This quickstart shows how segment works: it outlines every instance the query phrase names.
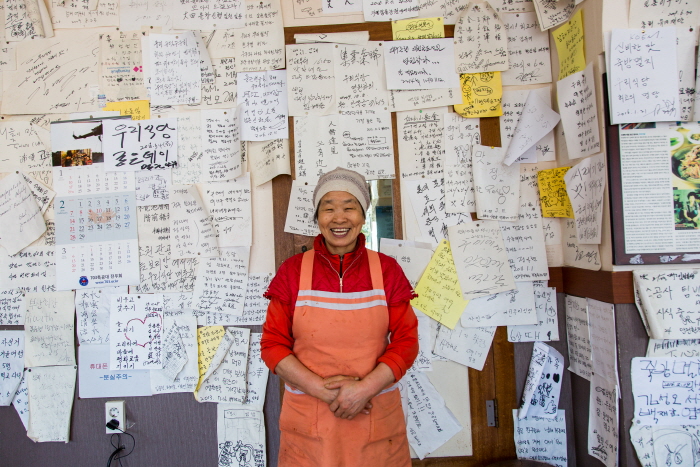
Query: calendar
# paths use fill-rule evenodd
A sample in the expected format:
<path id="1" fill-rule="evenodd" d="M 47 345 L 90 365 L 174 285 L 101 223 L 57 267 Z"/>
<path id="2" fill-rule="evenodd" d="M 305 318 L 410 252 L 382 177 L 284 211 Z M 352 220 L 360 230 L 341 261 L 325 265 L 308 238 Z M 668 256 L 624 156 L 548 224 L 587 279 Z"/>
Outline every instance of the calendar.
<path id="1" fill-rule="evenodd" d="M 102 193 L 111 193 L 133 191 L 136 189 L 134 174 L 130 172 L 105 172 L 103 163 L 86 166 L 76 167 L 53 167 L 53 176 L 54 190 L 59 195 L 83 195 Z"/>
<path id="2" fill-rule="evenodd" d="M 57 197 L 54 204 L 56 232 L 56 266 L 62 273 L 57 276 L 57 289 L 62 290 L 111 286 L 136 285 L 140 283 L 135 191 L 85 195 L 70 195 Z"/>

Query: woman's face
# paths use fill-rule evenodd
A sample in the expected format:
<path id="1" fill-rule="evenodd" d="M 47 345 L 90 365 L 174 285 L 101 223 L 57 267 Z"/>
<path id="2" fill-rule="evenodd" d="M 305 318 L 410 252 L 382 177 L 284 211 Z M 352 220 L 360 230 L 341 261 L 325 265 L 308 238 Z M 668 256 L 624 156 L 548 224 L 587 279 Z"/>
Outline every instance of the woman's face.
<path id="1" fill-rule="evenodd" d="M 360 203 L 352 194 L 342 191 L 332 191 L 323 196 L 318 206 L 318 225 L 325 240 L 327 249 L 330 253 L 342 255 L 351 251 L 355 248 L 357 238 L 365 221 Z"/>

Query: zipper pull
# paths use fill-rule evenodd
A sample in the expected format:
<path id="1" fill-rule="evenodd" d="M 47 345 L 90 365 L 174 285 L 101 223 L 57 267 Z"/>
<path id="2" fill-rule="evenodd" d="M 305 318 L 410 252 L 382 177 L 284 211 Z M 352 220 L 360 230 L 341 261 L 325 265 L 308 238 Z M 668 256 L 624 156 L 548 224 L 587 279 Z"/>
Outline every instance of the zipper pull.
<path id="1" fill-rule="evenodd" d="M 339 276 L 340 282 L 340 293 L 344 292 L 343 291 L 343 280 L 342 276 Z"/>

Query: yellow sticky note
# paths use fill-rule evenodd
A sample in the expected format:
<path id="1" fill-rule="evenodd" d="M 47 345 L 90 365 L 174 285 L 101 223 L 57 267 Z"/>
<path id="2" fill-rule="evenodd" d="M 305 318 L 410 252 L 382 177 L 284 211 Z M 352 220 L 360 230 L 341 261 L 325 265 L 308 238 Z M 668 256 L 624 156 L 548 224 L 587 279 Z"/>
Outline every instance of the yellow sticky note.
<path id="1" fill-rule="evenodd" d="M 443 17 L 430 18 L 409 19 L 393 21 L 392 26 L 393 40 L 424 39 L 445 38 Z"/>
<path id="2" fill-rule="evenodd" d="M 574 218 L 573 209 L 566 191 L 566 186 L 564 176 L 571 167 L 561 167 L 559 168 L 544 170 L 538 172 L 538 181 L 542 211 L 543 217 L 563 217 Z"/>
<path id="3" fill-rule="evenodd" d="M 469 301 L 462 298 L 462 293 L 459 283 L 456 269 L 449 242 L 444 239 L 439 245 L 432 257 L 425 271 L 418 282 L 415 291 L 419 296 L 411 301 L 412 306 L 453 330 Z"/>
<path id="4" fill-rule="evenodd" d="M 559 62 L 559 80 L 585 69 L 586 65 L 584 46 L 584 34 L 582 10 L 579 10 L 572 18 L 557 29 L 553 30 L 552 35 L 555 41 Z"/>
<path id="5" fill-rule="evenodd" d="M 454 105 L 455 112 L 466 118 L 475 118 L 501 116 L 503 112 L 501 107 L 502 89 L 501 72 L 485 72 L 483 73 L 464 74 L 460 75 L 460 81 L 462 93 L 463 104 L 459 105 Z"/>
<path id="6" fill-rule="evenodd" d="M 202 378 L 206 372 L 218 348 L 219 344 L 225 333 L 225 330 L 223 326 L 205 326 L 197 329 L 198 355 L 199 379 L 195 393 L 199 388 L 199 387 L 202 382 Z"/>
<path id="7" fill-rule="evenodd" d="M 146 120 L 150 119 L 150 104 L 148 100 L 136 100 L 132 101 L 110 102 L 101 110 L 110 111 L 119 111 L 122 116 L 130 115 L 133 120 Z"/>

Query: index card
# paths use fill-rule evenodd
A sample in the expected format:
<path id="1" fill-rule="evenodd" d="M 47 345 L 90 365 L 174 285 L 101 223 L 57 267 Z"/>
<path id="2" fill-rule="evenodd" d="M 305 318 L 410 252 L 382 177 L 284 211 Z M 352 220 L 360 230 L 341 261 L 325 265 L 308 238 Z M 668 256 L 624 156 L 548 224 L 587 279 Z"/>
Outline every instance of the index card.
<path id="1" fill-rule="evenodd" d="M 287 232 L 311 237 L 315 237 L 319 232 L 318 226 L 314 221 L 313 191 L 316 185 L 307 185 L 296 180 L 293 180 L 284 231 Z"/>
<path id="2" fill-rule="evenodd" d="M 111 305 L 111 296 L 119 294 L 127 294 L 128 290 L 127 286 L 81 289 L 76 290 L 75 297 L 75 304 L 78 342 L 81 346 L 87 344 L 92 345 L 105 344 L 109 342 L 109 312 Z"/>
<path id="3" fill-rule="evenodd" d="M 552 31 L 552 35 L 555 41 L 559 62 L 559 75 L 558 79 L 561 80 L 573 74 L 583 71 L 586 65 L 584 45 L 583 10 L 579 9 L 576 14 L 572 16 L 570 20 L 558 28 Z"/>
<path id="4" fill-rule="evenodd" d="M 544 31 L 557 26 L 569 20 L 576 5 L 576 0 L 564 0 L 556 2 L 552 2 L 547 0 L 533 0 L 541 30 Z"/>
<path id="5" fill-rule="evenodd" d="M 162 358 L 163 300 L 162 294 L 132 295 L 116 295 L 112 296 L 110 311 L 110 345 L 109 366 L 110 370 L 143 369 L 158 369 L 163 367 Z"/>
<path id="6" fill-rule="evenodd" d="M 203 260 L 196 279 L 193 294 L 193 308 L 201 312 L 211 312 L 232 314 L 242 316 L 248 277 L 248 248 L 238 247 L 224 253 L 221 257 Z"/>
<path id="7" fill-rule="evenodd" d="M 4 284 L 10 288 L 17 288 L 25 292 L 47 292 L 56 290 L 56 277 L 55 246 L 39 246 L 37 247 L 28 247 L 21 251 L 16 256 L 0 255 L 0 271 L 6 271 L 3 278 Z"/>
<path id="8" fill-rule="evenodd" d="M 590 380 L 592 371 L 591 350 L 587 308 L 587 300 L 583 298 L 567 295 L 565 297 L 567 338 L 570 364 L 568 370 L 586 379 Z"/>
<path id="9" fill-rule="evenodd" d="M 72 366 L 56 366 L 29 368 L 27 374 L 29 421 L 27 436 L 35 442 L 69 442 L 70 421 L 75 389 L 76 367 Z"/>
<path id="10" fill-rule="evenodd" d="M 550 418 L 534 416 L 530 416 L 520 419 L 517 415 L 518 410 L 514 408 L 513 413 L 515 447 L 518 459 L 539 461 L 559 467 L 567 467 L 568 463 L 565 410 L 558 410 L 555 418 Z"/>
<path id="11" fill-rule="evenodd" d="M 386 244 L 385 239 L 380 239 L 380 251 L 396 260 L 402 268 L 412 287 L 416 287 L 418 281 L 429 263 L 433 253 L 430 249 L 412 247 L 401 243 L 397 245 L 390 244 Z"/>
<path id="12" fill-rule="evenodd" d="M 588 156 L 600 151 L 601 145 L 598 126 L 596 96 L 594 82 L 593 61 L 583 70 L 573 74 L 557 82 L 557 88 L 559 107 L 569 160 Z"/>
<path id="13" fill-rule="evenodd" d="M 25 344 L 24 340 L 25 332 L 22 330 L 4 330 L 0 332 L 0 369 L 0 402 L 0 406 L 9 406 L 12 402 L 23 376 L 24 368 L 24 350 Z"/>
<path id="14" fill-rule="evenodd" d="M 286 46 L 287 68 L 288 72 L 289 116 L 321 116 L 336 113 L 337 111 L 333 54 L 334 45 L 329 43 L 325 44 L 290 44 Z"/>
<path id="15" fill-rule="evenodd" d="M 700 357 L 700 339 L 649 339 L 646 355 L 648 357 L 678 357 L 682 358 L 691 357 Z"/>
<path id="16" fill-rule="evenodd" d="M 603 199 L 606 176 L 606 168 L 605 155 L 601 153 L 585 159 L 569 169 L 564 176 L 567 194 L 572 206 L 575 220 L 579 244 L 599 244 L 601 240 L 603 205 Z"/>
<path id="17" fill-rule="evenodd" d="M 131 121 L 106 119 L 102 121 L 102 149 L 104 153 L 105 171 L 130 171 L 163 169 L 176 166 L 178 153 L 177 122 L 176 118 Z"/>
<path id="18" fill-rule="evenodd" d="M 335 77 L 337 105 L 339 111 L 368 109 L 387 110 L 389 94 L 385 86 L 384 53 L 384 48 L 381 42 L 371 41 L 366 45 L 354 45 L 342 44 L 334 49 L 334 73 Z"/>
<path id="19" fill-rule="evenodd" d="M 356 171 L 364 175 L 367 180 L 384 179 L 395 179 L 395 172 L 393 138 L 391 118 L 390 111 L 382 112 L 371 109 L 345 111 L 338 117 L 339 151 L 343 167 Z"/>
<path id="20" fill-rule="evenodd" d="M 176 0 L 175 5 L 174 28 L 179 29 L 208 30 L 215 29 L 242 28 L 245 24 L 244 14 L 246 5 L 244 0 L 206 0 L 202 1 L 184 0 Z"/>
<path id="21" fill-rule="evenodd" d="M 230 404 L 220 403 L 217 407 L 217 437 L 219 466 L 224 467 L 239 461 L 239 456 L 248 456 L 244 458 L 254 462 L 255 467 L 264 467 L 266 463 L 266 446 L 265 423 L 262 411 L 240 408 Z"/>
<path id="22" fill-rule="evenodd" d="M 504 9 L 500 9 L 508 39 L 508 51 L 509 69 L 502 72 L 501 76 L 503 85 L 538 84 L 551 82 L 551 63 L 548 33 L 539 29 L 536 13 L 532 12 L 522 13 L 510 13 L 504 14 Z"/>
<path id="23" fill-rule="evenodd" d="M 509 70 L 508 47 L 508 38 L 504 24 L 499 15 L 487 1 L 481 3 L 469 3 L 461 13 L 455 24 L 454 34 L 456 71 L 461 74 L 468 73 L 479 73 Z"/>
<path id="24" fill-rule="evenodd" d="M 610 102 L 611 106 L 610 115 L 612 124 L 679 120 L 680 114 L 678 87 L 668 85 L 668 70 L 677 70 L 676 31 L 674 27 L 639 29 L 613 29 L 611 35 L 610 56 L 609 60 Z"/>
<path id="25" fill-rule="evenodd" d="M 403 40 L 426 39 L 445 38 L 443 19 L 442 17 L 424 17 L 416 19 L 408 19 L 392 21 L 392 36 L 394 41 Z"/>
<path id="26" fill-rule="evenodd" d="M 38 41 L 23 41 L 17 45 L 17 71 L 4 71 L 3 86 L 5 93 L 2 103 L 2 114 L 26 114 L 61 113 L 97 110 L 96 98 L 90 96 L 90 88 L 98 84 L 97 71 L 98 59 L 90 47 L 84 47 L 84 44 L 97 44 L 100 36 L 94 29 L 59 31 L 54 38 Z M 60 86 L 52 86 L 57 76 L 72 77 Z M 45 69 L 56 70 L 49 77 L 44 74 Z"/>
<path id="27" fill-rule="evenodd" d="M 0 291 L 0 325 L 24 325 L 25 321 L 26 306 L 23 291 L 18 288 L 2 288 Z"/>
<path id="28" fill-rule="evenodd" d="M 285 64 L 285 45 L 282 12 L 279 0 L 257 0 L 246 0 L 246 20 L 245 27 L 234 30 L 235 38 L 235 60 L 237 72 L 244 72 L 263 71 L 284 68 Z"/>
<path id="29" fill-rule="evenodd" d="M 152 34 L 148 35 L 151 94 L 151 105 L 171 105 L 196 104 L 201 101 L 201 94 L 202 78 L 200 66 L 200 59 L 198 43 L 192 31 L 187 31 L 176 34 Z"/>
<path id="30" fill-rule="evenodd" d="M 194 316 L 182 314 L 175 317 L 175 313 L 165 309 L 164 327 L 166 334 L 164 352 L 167 353 L 168 339 L 167 334 L 177 332 L 185 353 L 178 352 L 186 360 L 184 365 L 174 378 L 170 378 L 164 370 L 155 369 L 150 371 L 151 391 L 155 394 L 179 392 L 191 392 L 195 390 L 199 378 L 198 371 L 197 321 Z"/>
<path id="31" fill-rule="evenodd" d="M 0 122 L 0 141 L 3 145 L 4 149 L 0 155 L 0 172 L 47 170 L 51 168 L 51 155 L 49 149 L 40 138 L 39 134 L 43 129 L 26 121 L 5 121 Z"/>
<path id="32" fill-rule="evenodd" d="M 436 89 L 459 87 L 459 77 L 457 73 L 444 72 L 454 68 L 454 44 L 451 38 L 445 39 L 428 39 L 396 41 L 387 45 L 384 55 L 388 90 Z"/>
<path id="33" fill-rule="evenodd" d="M 27 306 L 25 325 L 26 342 L 25 347 L 25 367 L 31 367 L 57 365 L 71 365 L 75 364 L 73 291 L 68 292 L 54 292 L 26 294 L 25 298 Z"/>
<path id="34" fill-rule="evenodd" d="M 274 139 L 267 141 L 247 141 L 247 149 L 248 163 L 250 167 L 252 182 L 255 186 L 259 186 L 271 180 L 278 175 L 284 174 L 291 175 L 291 168 L 289 150 L 289 139 Z"/>
<path id="35" fill-rule="evenodd" d="M 607 380 L 594 372 L 591 379 L 589 403 L 588 446 L 588 453 L 601 461 L 608 467 L 616 467 L 618 463 L 618 426 L 619 422 L 618 407 L 618 396 L 616 384 Z"/>
<path id="36" fill-rule="evenodd" d="M 450 227 L 448 229 L 453 247 L 452 251 L 463 299 L 467 300 L 482 296 L 515 289 L 516 287 L 507 257 L 500 229 L 497 222 L 486 220 L 479 220 L 470 224 L 466 224 Z"/>
<path id="37" fill-rule="evenodd" d="M 253 73 L 238 73 L 238 100 L 241 111 L 240 117 L 241 121 L 242 139 L 246 141 L 261 141 L 279 138 L 288 139 L 288 119 L 286 70 L 277 70 Z"/>
<path id="38" fill-rule="evenodd" d="M 411 301 L 412 305 L 430 317 L 450 328 L 454 328 L 466 306 L 469 301 L 463 299 L 449 243 L 444 239 L 439 245 L 415 289 L 418 296 Z"/>
<path id="39" fill-rule="evenodd" d="M 250 330 L 246 328 L 227 328 L 219 346 L 204 376 L 196 394 L 197 402 L 236 403 L 241 404 L 245 402 L 247 390 L 247 366 L 250 336 Z"/>
<path id="40" fill-rule="evenodd" d="M 439 394 L 426 375 L 421 372 L 408 372 L 399 383 L 403 408 L 407 419 L 407 427 L 409 443 L 419 458 L 423 459 L 445 443 L 463 429 L 463 427 L 445 404 L 443 397 Z"/>
<path id="41" fill-rule="evenodd" d="M 520 207 L 519 195 L 520 177 L 520 168 L 516 165 L 507 166 L 502 163 L 503 153 L 503 148 L 474 145 L 472 149 L 472 168 L 474 180 L 476 211 L 478 219 L 488 219 L 506 221 L 517 221 Z"/>
<path id="42" fill-rule="evenodd" d="M 490 349 L 497 326 L 487 327 L 464 327 L 458 322 L 452 331 L 445 326 L 440 326 L 433 350 L 435 354 L 469 367 L 481 371 L 484 365 Z"/>
<path id="43" fill-rule="evenodd" d="M 151 396 L 150 381 L 150 372 L 146 370 L 109 370 L 109 345 L 80 345 L 78 349 L 78 368 L 79 398 L 88 398 L 125 397 L 142 396 Z"/>
<path id="44" fill-rule="evenodd" d="M 234 179 L 243 173 L 242 160 L 242 149 L 240 121 L 237 109 L 207 109 L 201 111 L 202 151 L 202 181 L 225 181 Z"/>
<path id="45" fill-rule="evenodd" d="M 615 321 L 614 314 L 614 305 L 589 298 L 587 300 L 587 307 L 589 319 L 589 327 L 591 350 L 591 356 L 593 372 L 598 376 L 605 379 L 615 385 L 619 385 L 619 380 L 617 368 L 617 342 Z"/>
<path id="46" fill-rule="evenodd" d="M 559 341 L 556 289 L 548 287 L 533 287 L 537 320 L 537 324 L 527 325 L 508 325 L 507 329 L 509 342 Z M 539 281 L 534 282 L 536 285 Z"/>
<path id="47" fill-rule="evenodd" d="M 419 16 L 420 8 L 418 0 L 377 0 L 363 0 L 363 10 L 365 21 L 391 21 L 405 18 L 409 18 Z"/>
<path id="48" fill-rule="evenodd" d="M 205 207 L 212 217 L 217 235 L 217 241 L 220 247 L 232 247 L 243 246 L 250 247 L 252 243 L 252 212 L 250 178 L 249 173 L 233 181 L 202 184 L 200 190 Z"/>
<path id="49" fill-rule="evenodd" d="M 696 425 L 700 423 L 696 417 L 697 409 L 697 400 L 695 396 L 696 382 L 700 371 L 698 359 L 692 358 L 637 357 L 632 359 L 631 373 L 633 394 L 635 403 L 634 418 L 634 423 L 644 425 Z"/>
<path id="50" fill-rule="evenodd" d="M 171 253 L 174 258 L 200 257 L 211 257 L 219 255 L 218 245 L 211 215 L 206 210 L 199 194 L 194 186 L 172 185 L 170 194 L 171 246 Z"/>
<path id="51" fill-rule="evenodd" d="M 551 106 L 540 97 L 539 93 L 535 92 L 530 92 L 517 125 L 509 144 L 503 162 L 509 166 L 540 140 L 548 133 L 552 131 L 560 119 L 559 115 L 551 109 Z"/>
<path id="52" fill-rule="evenodd" d="M 533 349 L 530 365 L 523 392 L 522 400 L 517 417 L 521 419 L 527 416 L 537 416 L 551 419 L 557 417 L 559 399 L 564 368 L 564 359 L 556 349 L 540 342 L 535 342 Z"/>
<path id="53" fill-rule="evenodd" d="M 142 35 L 140 31 L 107 33 L 100 36 L 100 71 L 99 75 L 100 83 L 100 90 L 108 101 L 119 101 L 140 100 L 148 98 L 144 82 L 143 63 L 141 45 L 141 39 Z"/>
<path id="54" fill-rule="evenodd" d="M 563 217 L 574 218 L 573 208 L 566 190 L 566 184 L 564 180 L 565 175 L 571 167 L 557 167 L 559 168 L 542 170 L 538 172 L 538 185 L 543 217 Z"/>
<path id="55" fill-rule="evenodd" d="M 0 242 L 9 255 L 14 255 L 40 237 L 47 230 L 42 213 L 28 184 L 20 173 L 13 173 L 0 180 Z"/>
<path id="56" fill-rule="evenodd" d="M 700 310 L 697 305 L 700 294 L 700 290 L 697 286 L 698 269 L 684 270 L 650 271 L 640 270 L 633 271 L 636 304 L 650 338 L 655 339 L 682 339 L 690 337 L 698 332 L 697 320 Z"/>
<path id="57" fill-rule="evenodd" d="M 532 282 L 515 282 L 515 289 L 472 299 L 465 309 L 460 320 L 463 327 L 476 327 L 536 324 L 537 316 Z"/>
<path id="58" fill-rule="evenodd" d="M 501 100 L 503 92 L 501 76 L 501 72 L 486 72 L 482 73 L 469 73 L 460 75 L 460 84 L 462 95 L 462 103 L 454 105 L 454 111 L 466 118 L 474 118 L 498 116 L 502 115 Z"/>

